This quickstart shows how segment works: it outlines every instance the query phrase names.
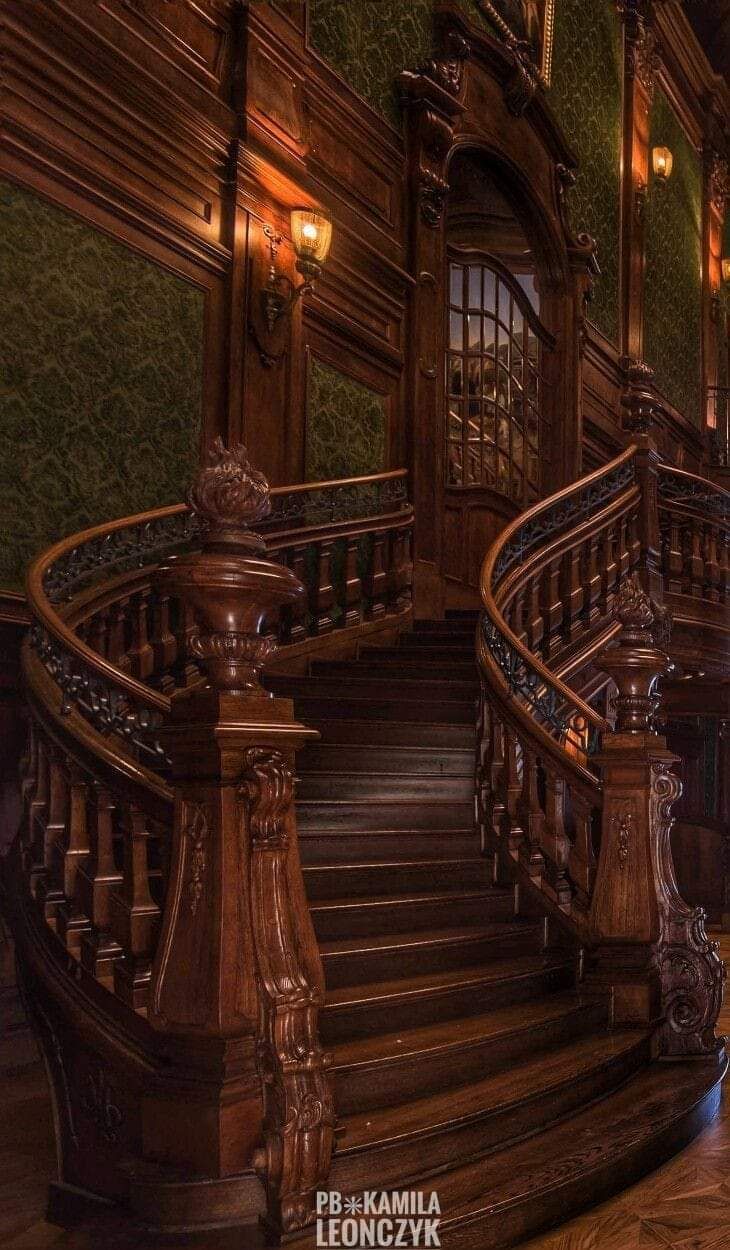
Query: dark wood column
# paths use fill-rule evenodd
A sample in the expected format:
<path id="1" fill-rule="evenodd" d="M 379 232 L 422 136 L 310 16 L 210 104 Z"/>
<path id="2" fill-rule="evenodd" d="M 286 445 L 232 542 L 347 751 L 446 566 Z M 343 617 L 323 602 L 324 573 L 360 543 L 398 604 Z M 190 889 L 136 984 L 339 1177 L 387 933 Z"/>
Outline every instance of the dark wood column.
<path id="1" fill-rule="evenodd" d="M 622 151 L 620 279 L 621 348 L 625 357 L 640 361 L 643 353 L 643 318 L 645 254 L 645 220 L 648 196 L 650 111 L 659 57 L 653 25 L 653 6 L 650 0 L 619 0 L 618 5 L 624 27 L 624 94 Z"/>

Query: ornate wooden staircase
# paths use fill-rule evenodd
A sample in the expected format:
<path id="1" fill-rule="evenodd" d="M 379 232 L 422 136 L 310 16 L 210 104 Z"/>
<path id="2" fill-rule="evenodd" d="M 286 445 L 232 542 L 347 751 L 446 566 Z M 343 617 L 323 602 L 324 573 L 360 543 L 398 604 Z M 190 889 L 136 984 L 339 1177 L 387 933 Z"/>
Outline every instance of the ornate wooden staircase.
<path id="1" fill-rule="evenodd" d="M 439 1194 L 441 1245 L 502 1248 L 629 1182 L 687 1141 L 716 1111 L 726 1058 L 714 1034 L 723 971 L 701 921 L 678 897 L 668 854 L 673 759 L 653 725 L 657 678 L 667 661 L 657 642 L 664 586 L 689 622 L 711 602 L 717 615 L 727 611 L 727 505 L 723 491 L 662 465 L 642 436 L 618 460 L 518 518 L 489 553 L 484 570 L 484 612 L 412 624 L 410 604 L 410 515 L 399 474 L 273 493 L 273 515 L 265 520 L 269 491 L 242 456 L 218 450 L 196 487 L 192 503 L 207 522 L 203 549 L 185 508 L 132 519 L 67 540 L 37 562 L 28 585 L 37 624 L 25 657 L 30 726 L 22 827 L 3 874 L 28 1008 L 47 1059 L 56 1105 L 62 1168 L 54 1210 L 83 1189 L 159 1230 L 237 1225 L 252 1246 L 260 1235 L 314 1245 L 315 1191 L 420 1190 Z M 257 681 L 277 642 L 286 666 L 266 674 L 266 698 Z M 615 726 L 598 709 L 613 686 L 618 688 Z M 677 548 L 672 528 L 684 508 L 686 548 Z M 244 522 L 264 531 L 267 551 Z"/>

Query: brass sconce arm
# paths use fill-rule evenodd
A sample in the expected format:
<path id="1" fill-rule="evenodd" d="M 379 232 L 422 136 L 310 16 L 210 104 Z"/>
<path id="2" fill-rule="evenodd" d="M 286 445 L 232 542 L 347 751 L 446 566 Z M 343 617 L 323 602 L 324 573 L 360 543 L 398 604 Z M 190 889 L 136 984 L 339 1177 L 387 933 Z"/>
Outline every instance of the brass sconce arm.
<path id="1" fill-rule="evenodd" d="M 269 333 L 273 332 L 277 322 L 282 316 L 289 314 L 298 300 L 312 291 L 316 280 L 321 275 L 322 265 L 328 252 L 331 235 L 331 222 L 322 214 L 309 210 L 293 210 L 291 215 L 292 221 L 292 240 L 297 257 L 295 266 L 305 280 L 297 286 L 287 275 L 277 271 L 276 259 L 282 238 L 268 223 L 263 226 L 263 233 L 268 241 L 269 253 L 269 265 L 267 281 L 261 292 L 261 299 L 264 316 Z M 288 286 L 288 293 L 280 288 Z"/>

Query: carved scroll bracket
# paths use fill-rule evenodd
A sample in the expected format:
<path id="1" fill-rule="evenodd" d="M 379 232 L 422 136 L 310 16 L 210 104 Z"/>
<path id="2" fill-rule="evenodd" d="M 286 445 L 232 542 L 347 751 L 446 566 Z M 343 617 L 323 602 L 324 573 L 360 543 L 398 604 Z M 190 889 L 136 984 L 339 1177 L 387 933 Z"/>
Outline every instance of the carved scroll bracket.
<path id="1" fill-rule="evenodd" d="M 427 226 L 435 228 L 440 225 L 449 188 L 446 176 L 446 163 L 453 141 L 455 121 L 465 109 L 462 100 L 465 87 L 465 68 L 470 52 L 469 43 L 455 26 L 437 22 L 436 38 L 437 50 L 432 58 L 416 71 L 404 71 L 400 78 L 402 103 L 410 119 L 410 138 L 412 175 L 418 200 L 420 217 Z"/>
<path id="2" fill-rule="evenodd" d="M 327 1185 L 335 1112 L 317 1025 L 325 980 L 307 904 L 299 859 L 294 806 L 294 760 L 297 747 L 319 734 L 294 721 L 291 700 L 270 697 L 259 685 L 258 674 L 274 647 L 261 630 L 267 615 L 304 594 L 300 581 L 286 568 L 267 559 L 264 541 L 249 528 L 270 510 L 266 479 L 252 468 L 242 446 L 229 451 L 217 441 L 191 492 L 190 501 L 202 521 L 203 549 L 172 559 L 158 572 L 159 584 L 193 608 L 199 629 L 192 647 L 205 665 L 209 686 L 180 692 L 172 701 L 171 723 L 162 731 L 172 762 L 176 798 L 171 863 L 162 934 L 153 966 L 149 1021 L 158 1030 L 194 1041 L 202 1072 L 200 1097 L 211 1108 L 194 1140 L 181 1131 L 181 1161 L 225 1176 L 255 1166 L 267 1191 L 267 1224 L 278 1238 L 314 1220 L 314 1190 Z"/>
<path id="3" fill-rule="evenodd" d="M 590 933 L 595 946 L 592 980 L 613 993 L 616 1022 L 657 1028 L 661 1055 L 674 1057 L 714 1055 L 724 1043 L 714 1035 L 721 1003 L 724 971 L 715 943 L 706 938 L 703 909 L 689 907 L 678 893 L 671 852 L 672 805 L 681 793 L 681 781 L 674 771 L 678 761 L 653 727 L 659 701 L 655 686 L 669 659 L 654 643 L 652 633 L 657 617 L 656 608 L 634 575 L 623 583 L 616 602 L 616 615 L 622 627 L 617 643 L 596 656 L 596 664 L 610 674 L 617 686 L 615 732 L 604 735 L 601 753 L 595 757 L 601 771 L 603 786 L 602 838 L 590 916 Z"/>
<path id="4" fill-rule="evenodd" d="M 654 7 L 650 0 L 618 0 L 617 7 L 624 24 L 625 38 L 626 71 L 629 81 L 636 80 L 641 86 L 650 101 L 653 96 L 657 78 L 661 62 L 661 50 L 653 27 L 654 15 Z"/>
<path id="5" fill-rule="evenodd" d="M 244 774 L 238 791 L 243 823 L 251 844 L 251 900 L 260 1008 L 257 1055 L 264 1096 L 263 1144 L 254 1157 L 254 1165 L 267 1190 L 267 1225 L 279 1235 L 305 1226 L 315 1219 L 315 1190 L 326 1181 L 332 1148 L 335 1119 L 332 1091 L 327 1073 L 331 1060 L 318 1043 L 317 1013 L 323 997 L 323 977 L 307 907 L 293 874 L 296 839 L 293 804 L 293 773 L 287 760 L 276 750 L 254 747 L 244 751 Z"/>
<path id="6" fill-rule="evenodd" d="M 655 373 L 650 366 L 640 359 L 624 356 L 619 361 L 624 377 L 624 385 L 621 395 L 620 401 L 624 411 L 623 424 L 625 429 L 635 434 L 648 434 L 657 418 L 663 411 L 662 403 L 657 399 L 653 387 Z"/>

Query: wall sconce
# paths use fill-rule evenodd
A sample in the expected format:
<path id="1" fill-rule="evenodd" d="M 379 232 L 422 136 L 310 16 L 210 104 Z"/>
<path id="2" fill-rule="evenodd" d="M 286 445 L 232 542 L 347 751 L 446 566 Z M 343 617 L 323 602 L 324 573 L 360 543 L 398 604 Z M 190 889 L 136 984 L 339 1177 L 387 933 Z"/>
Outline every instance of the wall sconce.
<path id="1" fill-rule="evenodd" d="M 722 282 L 730 282 L 730 258 L 726 257 L 723 257 L 721 262 Z"/>
<path id="2" fill-rule="evenodd" d="M 672 171 L 673 163 L 673 156 L 671 151 L 667 147 L 661 146 L 657 146 L 652 149 L 652 164 L 653 172 L 659 184 L 664 185 L 668 181 Z"/>
<path id="3" fill-rule="evenodd" d="M 296 256 L 296 268 L 305 280 L 296 287 L 285 274 L 277 273 L 276 258 L 282 238 L 267 223 L 263 227 L 263 233 L 268 240 L 270 261 L 267 282 L 261 293 L 264 315 L 270 334 L 282 315 L 289 313 L 297 300 L 312 290 L 329 252 L 332 234 L 332 221 L 321 212 L 309 209 L 293 209 L 290 216 L 292 242 Z M 288 294 L 281 290 L 282 285 L 290 287 Z"/>

